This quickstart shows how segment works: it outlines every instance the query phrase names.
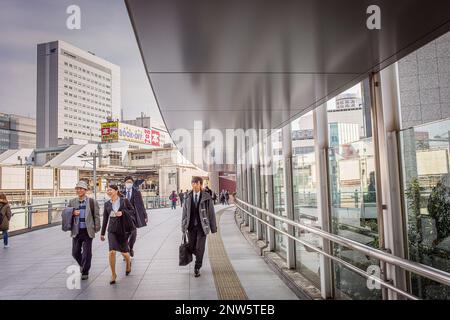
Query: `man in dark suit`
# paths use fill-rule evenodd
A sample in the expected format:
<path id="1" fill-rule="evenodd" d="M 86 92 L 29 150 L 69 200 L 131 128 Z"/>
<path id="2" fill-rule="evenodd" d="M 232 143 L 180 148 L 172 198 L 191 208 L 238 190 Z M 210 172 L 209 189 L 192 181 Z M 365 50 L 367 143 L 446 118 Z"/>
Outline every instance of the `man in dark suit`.
<path id="1" fill-rule="evenodd" d="M 125 188 L 122 193 L 124 197 L 125 197 L 130 201 L 134 208 L 135 213 L 133 218 L 136 226 L 136 229 L 131 233 L 129 235 L 128 242 L 129 240 L 130 254 L 133 258 L 134 254 L 133 248 L 136 241 L 137 235 L 137 228 L 140 228 L 146 226 L 148 221 L 148 216 L 145 207 L 141 192 L 134 185 L 134 180 L 131 176 L 125 177 Z"/>
<path id="2" fill-rule="evenodd" d="M 183 206 L 182 223 L 181 229 L 183 233 L 188 232 L 188 239 L 191 250 L 191 252 L 195 254 L 196 258 L 194 271 L 195 277 L 199 277 L 203 259 L 206 243 L 206 239 L 209 232 L 213 233 L 217 233 L 216 215 L 215 217 L 214 205 L 210 194 L 202 190 L 203 180 L 201 177 L 193 177 L 191 182 L 192 190 L 188 195 Z"/>

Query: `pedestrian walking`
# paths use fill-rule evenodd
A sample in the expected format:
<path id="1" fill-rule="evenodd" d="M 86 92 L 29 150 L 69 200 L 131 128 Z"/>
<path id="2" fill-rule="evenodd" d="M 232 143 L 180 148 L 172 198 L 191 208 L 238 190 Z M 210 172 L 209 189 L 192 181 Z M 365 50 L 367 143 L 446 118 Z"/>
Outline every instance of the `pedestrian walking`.
<path id="1" fill-rule="evenodd" d="M 125 178 L 125 189 L 123 190 L 123 194 L 130 202 L 134 209 L 133 217 L 136 229 L 128 235 L 128 240 L 130 251 L 130 256 L 134 258 L 134 252 L 133 248 L 137 238 L 137 229 L 141 228 L 146 226 L 148 222 L 148 215 L 144 203 L 142 195 L 139 189 L 134 186 L 134 181 L 133 177 L 129 176 Z"/>
<path id="2" fill-rule="evenodd" d="M 175 210 L 176 209 L 177 199 L 178 201 L 177 196 L 177 195 L 174 189 L 169 197 L 170 202 L 171 200 L 171 209 Z"/>
<path id="3" fill-rule="evenodd" d="M 194 271 L 195 277 L 199 277 L 203 259 L 207 236 L 210 232 L 216 234 L 217 230 L 216 218 L 215 214 L 214 207 L 210 194 L 202 190 L 203 179 L 200 177 L 193 177 L 191 182 L 193 190 L 188 195 L 185 206 L 183 208 L 181 228 L 183 235 L 187 234 L 191 252 L 196 256 Z"/>
<path id="4" fill-rule="evenodd" d="M 224 205 L 225 203 L 225 193 L 223 189 L 220 195 L 220 201 L 221 205 Z"/>
<path id="5" fill-rule="evenodd" d="M 9 248 L 9 235 L 8 233 L 10 221 L 12 217 L 12 214 L 10 206 L 6 196 L 4 193 L 0 192 L 0 231 L 2 231 L 3 240 L 4 244 L 4 248 Z"/>
<path id="6" fill-rule="evenodd" d="M 180 190 L 179 194 L 178 194 L 180 202 L 180 207 L 183 207 L 184 197 L 184 195 L 183 190 Z"/>
<path id="7" fill-rule="evenodd" d="M 130 202 L 127 198 L 120 197 L 119 189 L 117 185 L 109 185 L 107 191 L 107 195 L 111 198 L 104 204 L 103 220 L 101 232 L 101 241 L 105 241 L 105 234 L 108 230 L 109 258 L 109 262 L 112 274 L 110 283 L 111 285 L 116 283 L 117 276 L 115 267 L 116 263 L 116 252 L 121 253 L 125 259 L 126 263 L 126 275 L 128 276 L 131 271 L 131 261 L 130 250 L 128 242 L 128 235 L 132 232 L 135 227 L 133 223 L 132 216 L 134 209 Z"/>
<path id="8" fill-rule="evenodd" d="M 100 219 L 99 206 L 97 201 L 87 196 L 88 186 L 85 181 L 79 181 L 75 187 L 77 197 L 70 200 L 67 206 L 73 208 L 73 218 L 71 234 L 72 240 L 72 255 L 80 267 L 82 276 L 81 277 L 82 280 L 88 280 L 89 272 L 91 266 L 92 256 L 92 242 L 95 237 L 95 233 L 100 232 Z"/>
<path id="9" fill-rule="evenodd" d="M 225 192 L 225 204 L 228 205 L 229 205 L 229 193 L 227 189 Z"/>

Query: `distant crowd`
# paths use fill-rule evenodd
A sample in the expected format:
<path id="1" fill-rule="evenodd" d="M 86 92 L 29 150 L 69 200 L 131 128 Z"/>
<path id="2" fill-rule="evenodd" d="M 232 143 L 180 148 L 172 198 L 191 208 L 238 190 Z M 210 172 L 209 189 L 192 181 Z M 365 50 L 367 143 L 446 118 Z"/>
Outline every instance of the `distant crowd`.
<path id="1" fill-rule="evenodd" d="M 218 202 L 223 205 L 228 205 L 230 196 L 229 190 L 222 190 L 219 195 L 215 192 L 211 190 L 207 185 L 203 190 L 204 191 L 210 195 L 212 199 L 214 204 L 218 204 Z M 174 189 L 168 198 L 171 202 L 171 208 L 176 210 L 176 206 L 179 205 L 183 208 L 183 204 L 188 197 L 189 191 L 190 190 L 185 191 L 181 190 L 177 193 Z"/>

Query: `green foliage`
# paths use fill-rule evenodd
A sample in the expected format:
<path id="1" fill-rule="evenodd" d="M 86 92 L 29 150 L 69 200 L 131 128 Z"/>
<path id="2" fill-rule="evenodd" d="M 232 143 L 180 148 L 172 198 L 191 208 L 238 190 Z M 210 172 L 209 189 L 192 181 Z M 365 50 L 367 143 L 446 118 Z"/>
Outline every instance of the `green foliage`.
<path id="1" fill-rule="evenodd" d="M 450 235 L 450 187 L 444 182 L 448 179 L 445 177 L 440 181 L 439 181 L 433 189 L 429 197 L 428 204 L 428 211 L 430 216 L 435 219 L 437 232 L 437 237 L 436 242 L 438 243 Z"/>
<path id="2" fill-rule="evenodd" d="M 440 250 L 436 247 L 441 241 L 450 236 L 450 199 L 449 176 L 444 176 L 435 186 L 427 199 L 421 196 L 424 190 L 420 185 L 417 178 L 412 179 L 407 187 L 406 194 L 408 202 L 408 239 L 409 243 L 410 257 L 416 261 L 447 272 L 450 272 L 449 255 L 448 251 Z M 413 292 L 417 292 L 419 297 L 429 299 L 442 299 L 444 296 L 450 298 L 448 294 L 448 288 L 429 279 L 418 276 L 413 273 L 412 278 Z M 420 208 L 427 206 L 429 215 L 421 215 Z M 433 243 L 424 240 L 428 238 L 434 239 L 433 231 L 436 230 L 436 239 Z M 424 231 L 429 233 L 424 235 Z"/>
<path id="3" fill-rule="evenodd" d="M 417 178 L 412 178 L 406 190 L 406 194 L 408 201 L 408 239 L 410 243 L 410 246 L 418 247 L 422 241 L 423 237 L 421 228 L 419 228 L 420 224 L 420 217 L 421 197 L 421 193 L 423 189 L 420 185 Z"/>

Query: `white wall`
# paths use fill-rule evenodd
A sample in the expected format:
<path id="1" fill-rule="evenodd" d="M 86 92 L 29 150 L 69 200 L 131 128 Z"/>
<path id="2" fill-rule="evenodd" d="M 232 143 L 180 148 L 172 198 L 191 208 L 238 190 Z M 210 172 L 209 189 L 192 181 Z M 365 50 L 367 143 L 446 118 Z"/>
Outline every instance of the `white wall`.
<path id="1" fill-rule="evenodd" d="M 15 190 L 17 189 L 21 190 L 25 190 L 26 185 L 25 184 L 25 167 L 0 167 L 0 189 L 7 190 Z"/>

